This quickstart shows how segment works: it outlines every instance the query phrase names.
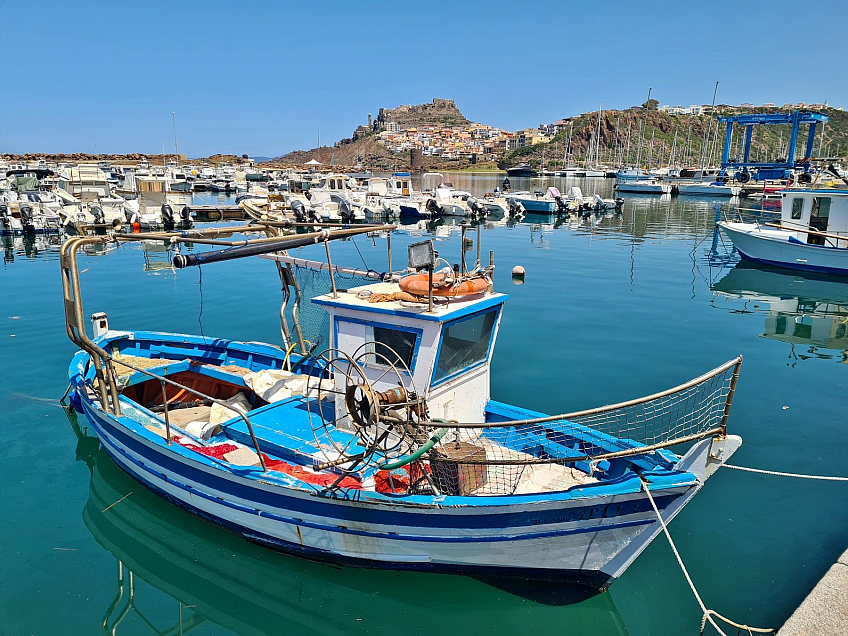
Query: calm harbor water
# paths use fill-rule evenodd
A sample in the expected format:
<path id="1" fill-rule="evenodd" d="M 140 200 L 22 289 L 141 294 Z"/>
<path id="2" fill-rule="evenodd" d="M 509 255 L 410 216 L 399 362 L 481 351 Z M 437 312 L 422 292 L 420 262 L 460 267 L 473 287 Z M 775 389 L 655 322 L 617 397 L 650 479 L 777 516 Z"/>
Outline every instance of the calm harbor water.
<path id="1" fill-rule="evenodd" d="M 7 444 L 0 467 L 0 634 L 93 634 L 118 624 L 116 633 L 277 634 L 301 629 L 320 634 L 380 633 L 401 628 L 405 633 L 697 635 L 701 613 L 664 538 L 659 537 L 607 593 L 574 604 L 548 590 L 505 590 L 465 577 L 356 570 L 312 563 L 271 552 L 197 520 L 168 505 L 120 472 L 85 434 L 86 421 L 69 418 L 57 402 L 67 385 L 67 367 L 74 350 L 64 331 L 57 239 L 3 239 L 4 265 L 0 275 L 0 424 Z M 746 357 L 728 428 L 745 440 L 732 463 L 789 472 L 848 475 L 848 280 L 752 268 L 739 264 L 727 240 L 714 239 L 714 202 L 692 198 L 626 197 L 623 214 L 557 223 L 536 216 L 514 225 L 492 221 L 482 230 L 484 253 L 495 250 L 497 290 L 510 294 L 493 360 L 492 397 L 549 413 L 577 410 L 652 393 L 690 379 L 740 353 Z M 844 548 L 848 534 L 848 493 L 844 484 L 779 478 L 721 469 L 669 527 L 706 605 L 736 620 L 758 626 L 779 627 Z M 202 285 L 197 270 L 171 271 L 171 254 L 161 243 L 92 251 L 81 259 L 85 312 L 107 311 L 112 328 L 141 328 L 211 334 L 238 339 L 279 342 L 279 282 L 271 264 L 254 258 L 203 268 Z M 445 224 L 405 226 L 392 237 L 396 267 L 409 242 L 432 236 L 442 257 L 457 262 L 460 246 L 458 228 Z M 385 241 L 361 238 L 332 244 L 334 263 L 386 268 Z M 504 175 L 450 174 L 454 186 L 480 194 L 500 184 Z M 610 197 L 610 180 L 548 180 L 563 190 L 572 183 Z M 525 285 L 513 284 L 509 271 L 518 263 L 528 270 Z M 512 179 L 513 189 L 542 188 L 543 181 Z M 117 599 L 119 571 L 134 591 Z M 320 251 L 305 247 L 300 254 L 322 259 Z"/>

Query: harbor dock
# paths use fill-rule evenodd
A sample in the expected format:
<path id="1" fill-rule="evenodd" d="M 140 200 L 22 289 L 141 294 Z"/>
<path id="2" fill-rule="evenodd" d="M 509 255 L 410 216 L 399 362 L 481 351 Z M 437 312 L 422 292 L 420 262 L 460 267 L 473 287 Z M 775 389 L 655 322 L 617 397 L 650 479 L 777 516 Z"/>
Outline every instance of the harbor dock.
<path id="1" fill-rule="evenodd" d="M 814 634 L 818 636 L 836 636 L 848 633 L 848 550 L 845 550 L 806 598 L 793 613 L 778 632 L 780 636 L 802 636 Z"/>

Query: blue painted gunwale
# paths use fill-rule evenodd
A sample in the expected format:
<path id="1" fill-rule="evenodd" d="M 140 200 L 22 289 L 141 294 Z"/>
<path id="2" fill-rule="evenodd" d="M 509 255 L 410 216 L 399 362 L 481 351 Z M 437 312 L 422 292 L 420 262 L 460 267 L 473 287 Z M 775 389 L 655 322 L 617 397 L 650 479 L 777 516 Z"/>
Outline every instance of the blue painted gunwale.
<path id="1" fill-rule="evenodd" d="M 110 432 L 101 427 L 102 432 L 111 434 L 132 450 L 156 463 L 167 463 L 169 469 L 193 475 L 192 479 L 202 484 L 210 475 L 219 477 L 219 481 L 228 482 L 249 499 L 266 489 L 258 480 L 271 483 L 276 492 L 282 486 L 293 494 L 312 496 L 317 494 L 316 488 L 287 475 L 273 471 L 266 472 L 250 467 L 235 467 L 174 444 L 166 445 L 163 439 L 144 428 L 142 424 L 128 417 L 117 420 L 110 414 L 101 412 L 83 391 L 77 391 L 91 420 L 95 411 L 109 422 Z M 603 483 L 542 495 L 509 495 L 478 497 L 453 496 L 437 498 L 419 495 L 390 495 L 367 491 L 340 491 L 331 496 L 321 495 L 329 507 L 317 514 L 333 516 L 330 509 L 339 509 L 339 503 L 410 505 L 421 511 L 421 506 L 438 510 L 440 517 L 451 510 L 463 515 L 476 511 L 495 517 L 502 516 L 495 512 L 515 505 L 538 504 L 556 505 L 577 500 L 640 493 L 638 476 L 631 473 Z M 243 343 L 176 334 L 166 334 L 151 332 L 112 332 L 98 343 L 106 348 L 116 340 L 135 353 L 157 349 L 156 345 L 172 342 L 194 345 L 197 351 L 210 346 L 220 347 L 228 344 L 231 351 L 244 355 L 255 354 L 252 368 L 267 368 L 256 366 L 256 359 L 271 353 L 278 353 L 280 363 L 284 354 L 279 348 L 259 343 Z M 671 470 L 661 462 L 655 462 L 652 470 L 646 471 L 654 489 L 675 488 L 687 489 L 698 484 L 692 473 Z M 78 389 L 93 379 L 93 367 L 84 372 L 89 355 L 79 351 L 72 360 L 69 372 L 74 389 Z M 407 519 L 422 515 L 403 512 L 402 516 Z M 179 348 L 181 355 L 188 355 L 188 348 Z M 520 409 L 528 417 L 534 416 L 533 412 Z M 428 526 L 433 516 L 425 514 Z M 503 521 L 498 521 L 495 527 L 503 527 Z M 282 508 L 288 509 L 289 504 L 281 504 Z"/>
<path id="2" fill-rule="evenodd" d="M 518 514 L 482 515 L 444 515 L 444 510 L 434 509 L 430 515 L 413 515 L 424 518 L 414 523 L 400 523 L 386 520 L 387 514 L 370 514 L 365 518 L 329 516 L 287 506 L 275 505 L 272 501 L 238 498 L 248 503 L 239 503 L 216 493 L 230 494 L 220 490 L 212 494 L 177 479 L 174 472 L 164 473 L 131 456 L 120 442 L 99 426 L 104 422 L 95 417 L 92 424 L 106 451 L 118 465 L 145 484 L 155 477 L 190 494 L 240 512 L 323 531 L 389 540 L 444 543 L 469 543 L 529 540 L 575 534 L 593 533 L 654 523 L 653 517 L 612 521 L 617 517 L 649 512 L 651 508 L 647 498 L 633 499 L 624 502 L 534 511 L 535 515 L 555 515 L 551 524 L 575 523 L 595 519 L 610 519 L 608 524 L 539 530 L 549 521 L 533 521 L 517 525 Z M 691 497 L 691 489 L 681 491 L 676 488 L 674 492 L 657 493 L 654 498 L 658 507 L 662 512 L 679 499 Z M 397 527 L 410 528 L 407 532 L 420 528 L 436 534 L 410 534 L 396 531 Z M 507 534 L 468 534 L 475 531 L 485 532 L 490 530 L 511 531 Z M 320 517 L 319 521 L 290 516 L 292 514 L 309 514 Z M 609 506 L 619 506 L 615 515 L 606 515 Z M 349 527 L 351 522 L 359 522 L 371 529 Z M 269 505 L 287 514 L 281 514 L 269 511 Z M 410 513 L 400 512 L 400 517 L 410 517 Z"/>

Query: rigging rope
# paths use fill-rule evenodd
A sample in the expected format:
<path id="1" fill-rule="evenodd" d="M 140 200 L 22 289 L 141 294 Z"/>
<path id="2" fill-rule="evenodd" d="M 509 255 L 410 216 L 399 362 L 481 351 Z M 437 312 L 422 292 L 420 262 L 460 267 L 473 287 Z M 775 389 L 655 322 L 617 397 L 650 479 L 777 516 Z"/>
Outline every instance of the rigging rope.
<path id="1" fill-rule="evenodd" d="M 670 535 L 665 522 L 660 513 L 650 492 L 646 481 L 640 476 L 641 484 L 654 511 L 680 567 L 703 613 L 701 623 L 700 634 L 703 635 L 707 621 L 723 636 L 728 636 L 716 623 L 713 616 L 734 627 L 746 630 L 749 634 L 758 633 L 776 633 L 777 629 L 769 628 L 757 628 L 737 623 L 706 607 L 695 586 Z"/>
<path id="2" fill-rule="evenodd" d="M 723 464 L 722 466 L 727 468 L 754 473 L 796 478 L 817 480 L 830 481 L 837 481 L 848 482 L 848 477 L 812 475 L 790 473 L 786 472 L 764 470 L 727 464 Z"/>

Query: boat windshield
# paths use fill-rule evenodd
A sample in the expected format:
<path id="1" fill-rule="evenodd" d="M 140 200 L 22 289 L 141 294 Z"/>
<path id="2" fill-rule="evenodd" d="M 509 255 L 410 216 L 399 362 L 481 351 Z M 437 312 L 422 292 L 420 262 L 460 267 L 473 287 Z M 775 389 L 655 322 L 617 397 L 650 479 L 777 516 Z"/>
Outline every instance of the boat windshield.
<path id="1" fill-rule="evenodd" d="M 493 310 L 476 314 L 445 326 L 439 351 L 435 373 L 433 378 L 434 382 L 445 380 L 467 369 L 483 362 L 487 359 L 490 346 L 492 333 L 496 320 L 497 312 Z"/>

